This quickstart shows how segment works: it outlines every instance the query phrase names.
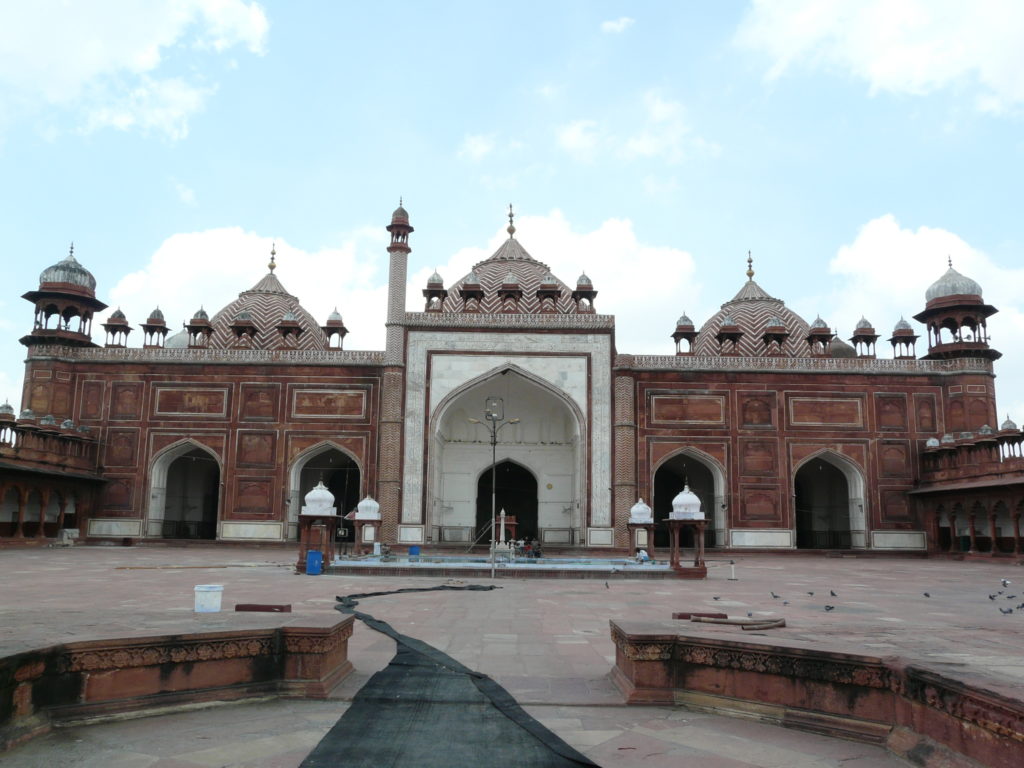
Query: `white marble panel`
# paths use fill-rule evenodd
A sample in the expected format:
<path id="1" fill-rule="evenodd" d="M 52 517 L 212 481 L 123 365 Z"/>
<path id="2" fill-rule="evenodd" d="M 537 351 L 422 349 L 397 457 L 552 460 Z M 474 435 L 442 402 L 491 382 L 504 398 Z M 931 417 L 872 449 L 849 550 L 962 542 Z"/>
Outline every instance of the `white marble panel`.
<path id="1" fill-rule="evenodd" d="M 613 545 L 614 541 L 614 529 L 608 528 L 588 528 L 587 532 L 588 536 L 588 546 L 597 547 L 609 547 Z"/>
<path id="2" fill-rule="evenodd" d="M 220 539 L 225 540 L 281 540 L 283 535 L 283 526 L 281 522 L 272 522 L 252 521 L 238 522 L 224 521 L 221 525 L 221 532 Z"/>
<path id="3" fill-rule="evenodd" d="M 88 531 L 88 537 L 141 537 L 142 525 L 142 520 L 136 519 L 107 519 L 97 518 L 89 520 Z"/>
<path id="4" fill-rule="evenodd" d="M 398 542 L 404 544 L 421 544 L 424 540 L 424 527 L 415 525 L 400 525 L 398 531 Z"/>
<path id="5" fill-rule="evenodd" d="M 921 550 L 926 549 L 927 544 L 925 531 L 871 531 L 872 549 L 906 549 Z"/>
<path id="6" fill-rule="evenodd" d="M 734 529 L 730 531 L 732 547 L 781 548 L 794 548 L 793 531 L 789 529 L 748 529 L 738 530 Z"/>

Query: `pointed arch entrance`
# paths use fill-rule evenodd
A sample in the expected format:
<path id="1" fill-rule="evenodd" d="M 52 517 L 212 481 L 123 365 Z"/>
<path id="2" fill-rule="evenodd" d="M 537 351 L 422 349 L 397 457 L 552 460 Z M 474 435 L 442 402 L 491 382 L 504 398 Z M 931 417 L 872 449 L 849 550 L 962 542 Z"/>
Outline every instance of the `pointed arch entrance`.
<path id="1" fill-rule="evenodd" d="M 846 457 L 831 451 L 824 451 L 805 460 L 794 473 L 793 488 L 796 545 L 798 549 L 840 549 L 863 548 L 865 544 L 864 481 L 860 470 Z"/>
<path id="2" fill-rule="evenodd" d="M 516 533 L 531 533 L 546 545 L 569 546 L 580 545 L 587 522 L 587 491 L 585 421 L 582 413 L 571 397 L 547 381 L 512 364 L 506 364 L 455 389 L 439 403 L 431 420 L 427 452 L 426 520 L 432 541 L 470 544 L 478 532 L 478 514 L 481 482 L 489 483 L 489 470 L 493 462 L 500 468 L 508 461 L 507 473 L 525 473 L 518 476 L 532 488 L 534 508 L 521 507 L 527 522 L 520 522 Z M 489 396 L 503 399 L 504 421 L 498 432 L 492 458 L 491 434 L 484 417 L 485 401 Z M 489 487 L 484 496 L 489 504 Z M 499 477 L 498 489 L 501 493 L 502 481 Z"/>
<path id="3" fill-rule="evenodd" d="M 500 514 L 501 510 L 516 518 L 516 536 L 521 538 L 526 536 L 538 538 L 538 485 L 536 476 L 528 469 L 512 461 L 506 460 L 495 465 L 493 474 L 495 491 L 493 499 L 495 514 Z M 477 485 L 475 538 L 479 537 L 488 529 L 492 506 L 492 472 L 490 466 L 480 474 Z M 499 532 L 496 538 L 501 538 Z"/>
<path id="4" fill-rule="evenodd" d="M 721 495 L 721 484 L 716 467 L 693 451 L 685 450 L 673 454 L 659 465 L 654 473 L 652 506 L 655 522 L 654 546 L 664 548 L 670 545 L 667 520 L 672 509 L 672 500 L 686 485 L 699 499 L 707 520 L 715 523 L 706 529 L 706 546 L 714 546 L 714 529 L 719 527 L 718 518 L 721 504 L 718 500 Z M 691 529 L 687 528 L 682 533 L 681 546 L 688 547 L 693 545 Z"/>
<path id="5" fill-rule="evenodd" d="M 187 440 L 170 447 L 157 456 L 152 465 L 151 478 L 150 506 L 147 518 L 147 535 L 151 537 L 178 539 L 216 539 L 221 495 L 221 468 L 218 458 L 210 449 L 194 441 Z"/>
<path id="6" fill-rule="evenodd" d="M 322 481 L 335 498 L 335 506 L 341 516 L 354 510 L 361 497 L 362 472 L 359 464 L 354 457 L 335 443 L 325 442 L 312 447 L 298 456 L 293 463 L 290 472 L 289 538 L 297 538 L 297 521 L 305 495 Z M 345 529 L 345 536 L 351 536 L 351 526 L 339 526 L 339 531 Z"/>

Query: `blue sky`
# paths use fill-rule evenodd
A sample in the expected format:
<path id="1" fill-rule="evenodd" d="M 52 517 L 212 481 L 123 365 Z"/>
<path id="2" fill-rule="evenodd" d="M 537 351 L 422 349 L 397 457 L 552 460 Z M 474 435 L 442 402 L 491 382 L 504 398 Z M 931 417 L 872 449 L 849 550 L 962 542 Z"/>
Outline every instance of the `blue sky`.
<path id="1" fill-rule="evenodd" d="M 449 285 L 501 243 L 508 202 L 516 205 L 518 240 L 568 283 L 585 269 L 599 291 L 596 309 L 616 315 L 619 351 L 671 354 L 675 319 L 685 310 L 699 325 L 742 286 L 749 248 L 760 285 L 810 321 L 819 314 L 846 339 L 863 313 L 886 338 L 897 320 L 922 310 L 924 290 L 952 264 L 982 284 L 986 300 L 1001 309 L 989 322 L 993 345 L 1006 355 L 996 364 L 999 412 L 1024 421 L 1024 223 L 1019 189 L 1024 156 L 1024 6 L 1015 0 L 945 2 L 941 0 L 625 3 L 410 3 L 91 0 L 87 2 L 37 1 L 0 4 L 0 209 L 5 290 L 0 293 L 0 397 L 19 405 L 24 350 L 16 340 L 31 328 L 32 310 L 20 297 L 74 240 L 77 258 L 97 276 L 98 296 L 138 325 L 157 304 L 175 328 L 201 305 L 212 313 L 259 279 L 276 240 L 280 280 L 320 320 L 337 304 L 349 329 L 348 349 L 383 349 L 386 265 L 384 225 L 402 195 L 414 226 L 408 308 L 421 308 L 420 290 L 436 267 Z"/>

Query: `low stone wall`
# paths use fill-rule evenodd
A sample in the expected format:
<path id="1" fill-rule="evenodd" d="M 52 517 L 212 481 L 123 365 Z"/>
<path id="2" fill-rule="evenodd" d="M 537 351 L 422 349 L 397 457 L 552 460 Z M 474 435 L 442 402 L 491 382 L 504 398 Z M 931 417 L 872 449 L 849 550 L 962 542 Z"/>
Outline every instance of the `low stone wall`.
<path id="1" fill-rule="evenodd" d="M 647 624 L 611 621 L 611 634 L 616 647 L 616 663 L 611 676 L 631 704 L 678 704 L 746 716 L 834 736 L 884 744 L 896 754 L 924 766 L 966 765 L 965 757 L 992 768 L 1018 768 L 1024 764 L 1024 701 L 1009 688 L 963 681 L 890 657 L 878 657 L 824 650 L 796 642 L 774 643 L 771 638 L 749 637 L 735 640 L 714 632 L 678 632 L 678 626 L 665 623 Z"/>
<path id="2" fill-rule="evenodd" d="M 320 626 L 292 626 L 80 642 L 28 651 L 0 659 L 0 751 L 49 730 L 55 722 L 81 720 L 201 702 L 225 701 L 267 695 L 324 699 L 353 669 L 348 657 L 348 640 L 353 631 L 354 617 L 331 617 Z"/>

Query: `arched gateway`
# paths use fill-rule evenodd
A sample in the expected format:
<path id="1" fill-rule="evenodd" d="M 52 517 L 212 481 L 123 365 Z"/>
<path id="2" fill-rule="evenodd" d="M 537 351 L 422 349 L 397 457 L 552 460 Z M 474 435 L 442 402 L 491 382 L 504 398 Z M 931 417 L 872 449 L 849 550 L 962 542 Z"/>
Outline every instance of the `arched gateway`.
<path id="1" fill-rule="evenodd" d="M 805 460 L 796 470 L 793 481 L 796 543 L 797 548 L 822 549 L 838 549 L 863 548 L 865 544 L 864 480 L 860 470 L 850 459 L 832 451 L 823 451 Z"/>
<path id="2" fill-rule="evenodd" d="M 490 468 L 496 463 L 499 512 L 502 507 L 519 519 L 517 533 L 531 534 L 547 544 L 574 545 L 581 543 L 581 531 L 586 523 L 586 503 L 583 490 L 586 447 L 581 438 L 583 417 L 569 398 L 548 383 L 513 365 L 505 365 L 457 389 L 437 407 L 428 454 L 427 522 L 433 541 L 470 543 L 487 522 L 490 506 Z M 492 447 L 491 423 L 483 417 L 487 397 L 501 397 L 505 413 Z"/>
<path id="3" fill-rule="evenodd" d="M 195 441 L 185 440 L 166 449 L 154 459 L 151 472 L 150 503 L 147 524 L 147 535 L 151 537 L 179 539 L 217 539 L 217 526 L 219 517 L 221 468 L 218 458 L 210 449 Z"/>

